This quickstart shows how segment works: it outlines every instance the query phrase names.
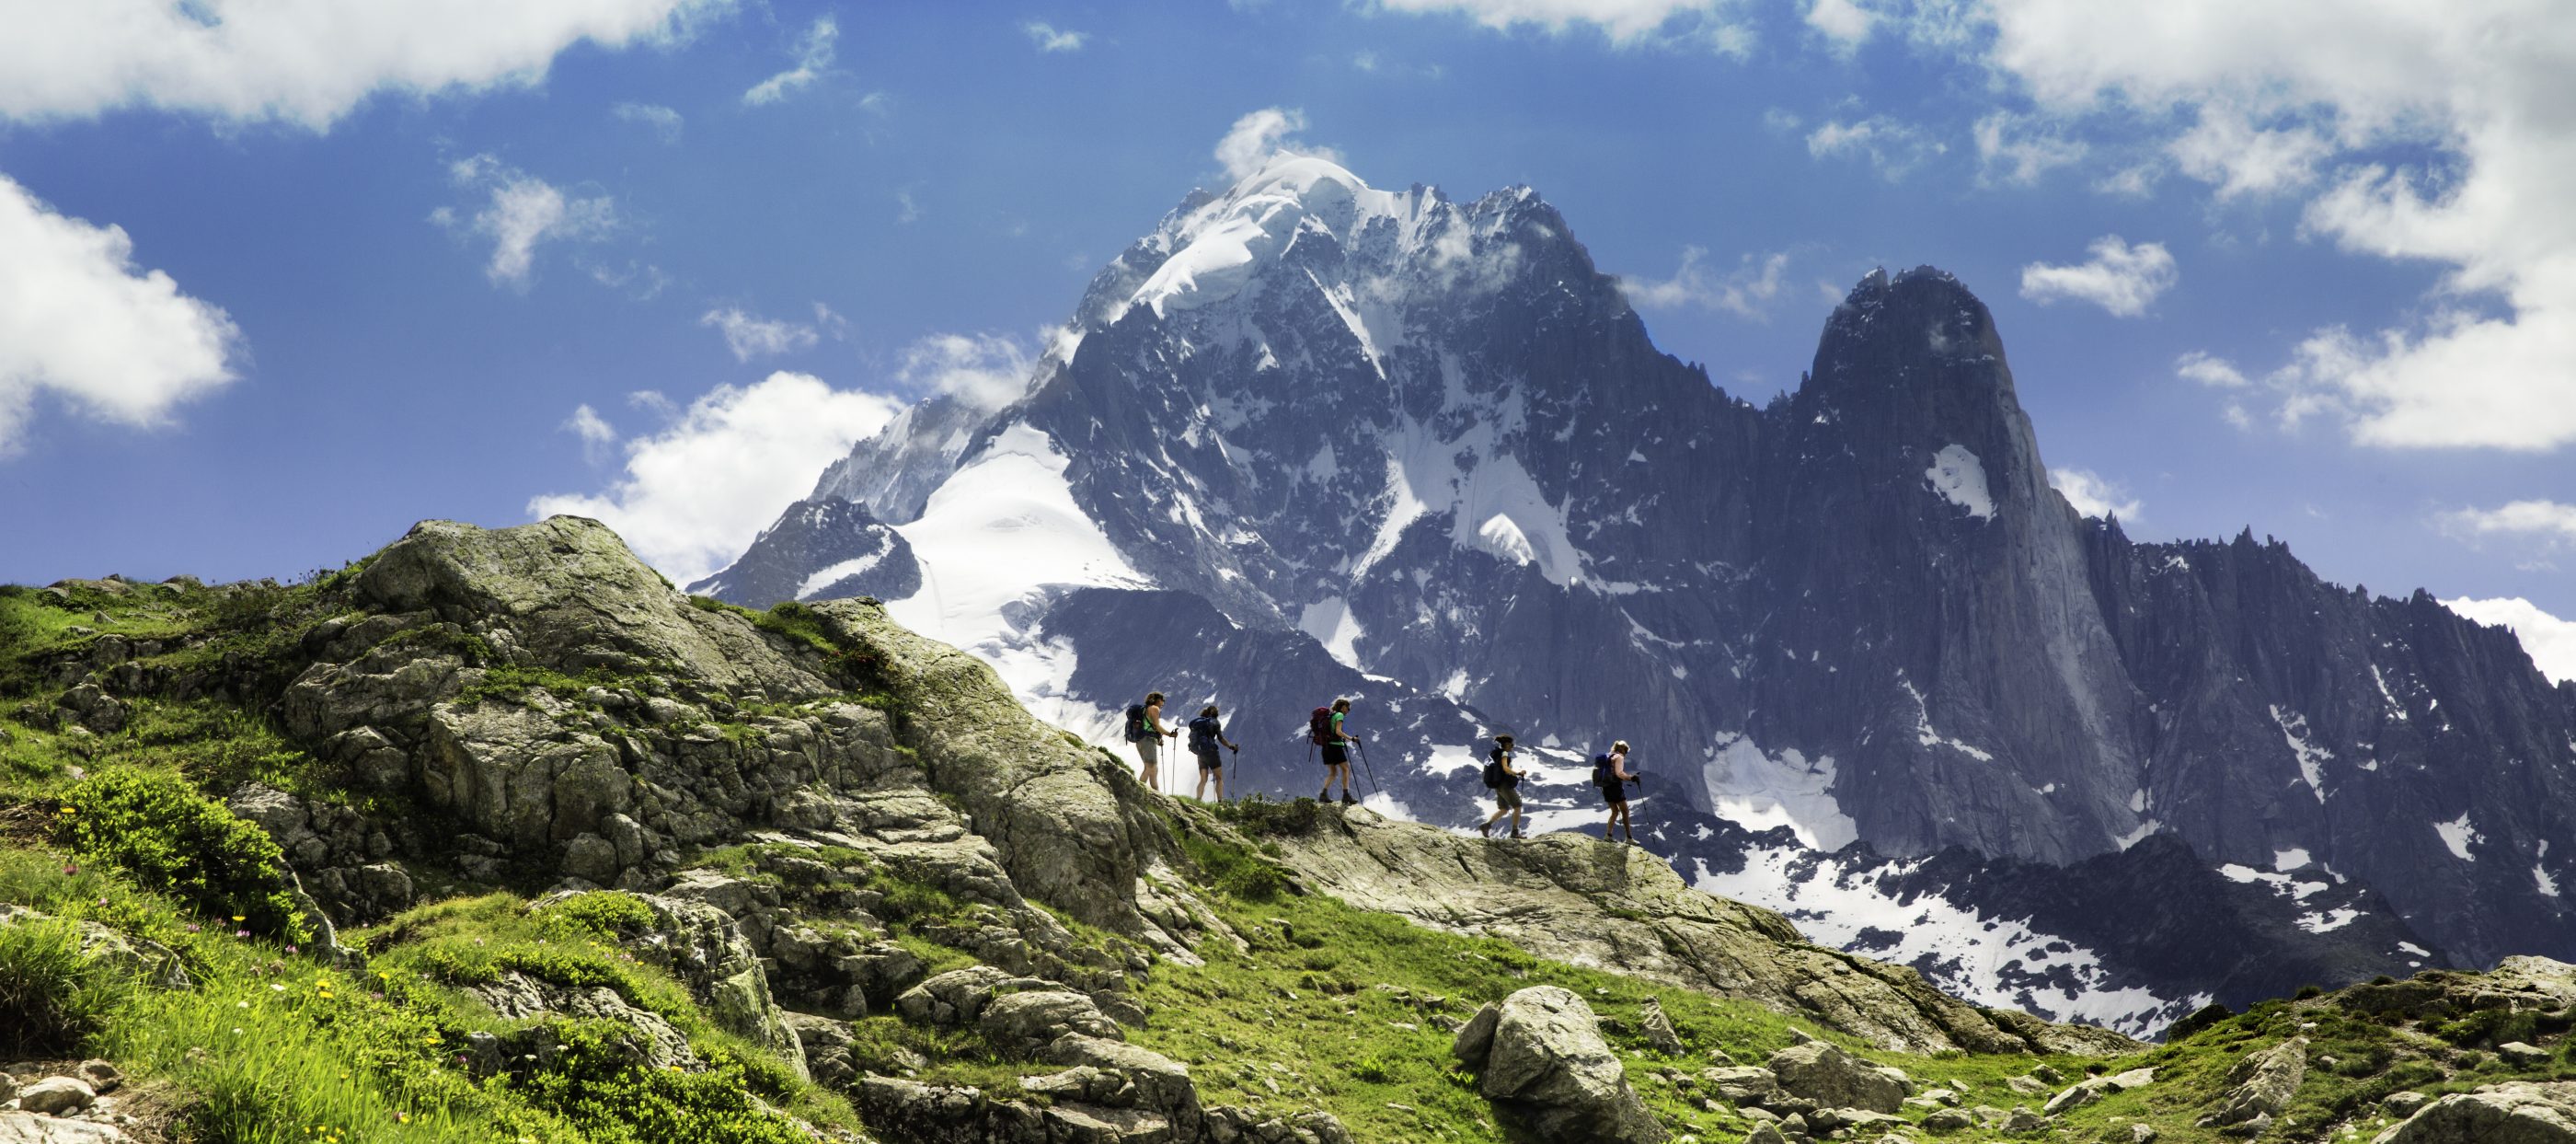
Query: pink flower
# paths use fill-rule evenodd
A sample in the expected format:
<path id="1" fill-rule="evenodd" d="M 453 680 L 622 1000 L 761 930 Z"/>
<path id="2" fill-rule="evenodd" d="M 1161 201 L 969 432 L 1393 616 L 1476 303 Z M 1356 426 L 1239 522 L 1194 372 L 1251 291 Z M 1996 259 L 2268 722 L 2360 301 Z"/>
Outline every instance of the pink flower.
<path id="1" fill-rule="evenodd" d="M 294 955 L 298 953 L 298 946 L 290 944 L 285 947 L 285 952 L 290 955 Z"/>
<path id="2" fill-rule="evenodd" d="M 63 867 L 63 873 L 67 875 L 74 875 L 79 872 L 76 864 L 70 863 L 66 863 Z"/>
<path id="3" fill-rule="evenodd" d="M 198 924 L 191 923 L 186 926 L 186 932 L 191 933 L 196 933 L 200 932 L 201 928 Z"/>
<path id="4" fill-rule="evenodd" d="M 244 929 L 236 930 L 235 937 L 242 939 L 246 939 L 251 936 L 250 931 Z"/>

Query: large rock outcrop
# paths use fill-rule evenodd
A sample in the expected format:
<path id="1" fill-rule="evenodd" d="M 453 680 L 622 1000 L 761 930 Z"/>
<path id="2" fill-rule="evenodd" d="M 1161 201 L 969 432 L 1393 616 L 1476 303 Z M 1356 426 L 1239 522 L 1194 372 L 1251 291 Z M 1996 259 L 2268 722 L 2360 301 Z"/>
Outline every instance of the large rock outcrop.
<path id="1" fill-rule="evenodd" d="M 1467 1066 L 1480 1072 L 1481 1094 L 1518 1115 L 1537 1138 L 1569 1144 L 1659 1144 L 1670 1136 L 1627 1082 L 1621 1062 L 1602 1037 L 1595 1014 L 1579 996 L 1561 987 L 1539 986 L 1521 990 L 1479 1012 L 1456 1038 L 1457 1053 Z"/>
<path id="2" fill-rule="evenodd" d="M 1310 885 L 1360 908 L 1397 913 L 1438 928 L 1506 939 L 1537 955 L 1580 965 L 1599 966 L 1751 1001 L 1821 1023 L 1893 1050 L 2117 1054 L 2137 1044 L 2112 1033 L 1973 1008 L 1930 987 L 1916 972 L 1810 944 L 1777 913 L 1692 890 L 1660 859 L 1640 849 L 1572 835 L 1552 835 L 1509 844 L 1460 836 L 1366 812 L 1326 808 L 1313 835 L 1278 837 L 1283 861 Z"/>
<path id="3" fill-rule="evenodd" d="M 2576 1081 L 2549 1083 L 2516 1082 L 2482 1087 L 2472 1092 L 2452 1094 L 2431 1102 L 2405 1121 L 2376 1136 L 2373 1144 L 2576 1144 Z"/>

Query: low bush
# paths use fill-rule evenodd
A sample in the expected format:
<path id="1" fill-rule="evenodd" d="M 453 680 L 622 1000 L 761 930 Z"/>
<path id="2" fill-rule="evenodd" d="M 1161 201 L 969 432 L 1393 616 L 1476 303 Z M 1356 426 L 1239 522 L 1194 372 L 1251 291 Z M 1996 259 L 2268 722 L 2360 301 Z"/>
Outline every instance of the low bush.
<path id="1" fill-rule="evenodd" d="M 266 833 L 172 776 L 119 768 L 98 774 L 73 788 L 56 820 L 61 842 L 83 856 L 114 866 L 148 890 L 168 893 L 195 910 L 255 934 L 299 942 L 310 940 L 308 925 L 295 904 L 282 854 Z"/>

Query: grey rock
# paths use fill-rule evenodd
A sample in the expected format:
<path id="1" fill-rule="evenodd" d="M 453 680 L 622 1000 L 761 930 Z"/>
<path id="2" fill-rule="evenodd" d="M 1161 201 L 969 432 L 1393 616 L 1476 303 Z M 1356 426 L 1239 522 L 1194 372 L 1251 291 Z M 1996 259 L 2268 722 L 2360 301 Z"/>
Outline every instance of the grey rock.
<path id="1" fill-rule="evenodd" d="M 1906 1094 L 1905 1084 L 1829 1042 L 1815 1041 L 1780 1050 L 1766 1063 L 1786 1093 L 1824 1106 L 1854 1108 L 1892 1114 L 1898 1111 Z"/>
<path id="2" fill-rule="evenodd" d="M 1621 1144 L 1664 1141 L 1669 1135 L 1629 1085 L 1619 1059 L 1602 1038 L 1594 1014 L 1580 997 L 1560 987 L 1538 986 L 1517 991 L 1501 1003 L 1479 1089 L 1488 1097 L 1516 1108 L 1536 1135 L 1551 1140 Z"/>
<path id="3" fill-rule="evenodd" d="M 1641 1024 L 1647 1040 L 1656 1050 L 1671 1056 L 1680 1056 L 1685 1050 L 1677 1031 L 1657 998 L 1649 997 L 1642 1005 Z"/>
<path id="4" fill-rule="evenodd" d="M 2025 1106 L 2016 1106 L 2011 1111 L 2002 1128 L 2006 1134 L 2020 1136 L 2036 1135 L 2046 1130 L 2049 1122 L 2047 1118 Z"/>
<path id="5" fill-rule="evenodd" d="M 1762 1104 L 1779 1091 L 1778 1079 L 1770 1069 L 1756 1066 L 1739 1066 L 1704 1070 L 1698 1074 L 1699 1082 L 1713 1094 L 1736 1105 Z"/>
<path id="6" fill-rule="evenodd" d="M 21 1088 L 18 1094 L 19 1108 L 28 1112 L 55 1116 L 66 1116 L 87 1108 L 95 1102 L 97 1094 L 88 1083 L 75 1077 L 53 1076 L 36 1081 Z"/>
<path id="7" fill-rule="evenodd" d="M 1115 1039 L 1120 1035 L 1117 1028 L 1086 995 L 1064 990 L 1041 990 L 1006 994 L 989 1000 L 977 1020 L 977 1028 L 989 1041 L 1007 1054 L 1030 1056 L 1069 1033 L 1105 1039 Z"/>
<path id="8" fill-rule="evenodd" d="M 130 1138 L 114 1125 L 84 1119 L 63 1119 L 29 1112 L 0 1109 L 0 1144 L 117 1144 Z"/>
<path id="9" fill-rule="evenodd" d="M 193 983 L 175 952 L 148 940 L 129 936 L 99 923 L 84 920 L 77 922 L 81 954 L 161 990 L 189 989 Z M 0 902 L 0 925 L 48 921 L 51 916 L 27 907 Z"/>
<path id="10" fill-rule="evenodd" d="M 1974 1126 L 1978 1121 L 1966 1111 L 1954 1108 L 1941 1108 L 1928 1113 L 1921 1122 L 1927 1130 L 1942 1133 L 1960 1131 Z"/>
<path id="11" fill-rule="evenodd" d="M 2373 1144 L 2576 1144 L 2576 1081 L 2516 1082 L 2483 1086 L 2471 1092 L 2450 1094 L 2423 1106 L 2407 1120 L 2379 1134 Z"/>
<path id="12" fill-rule="evenodd" d="M 2529 1067 L 2545 1063 L 2552 1057 L 2549 1051 L 2527 1043 L 2517 1041 L 2498 1045 L 2496 1051 L 2499 1057 L 2516 1066 Z"/>
<path id="13" fill-rule="evenodd" d="M 1743 1138 L 1743 1144 L 1789 1144 L 1789 1140 L 1776 1124 L 1768 1122 L 1757 1123 Z"/>
<path id="14" fill-rule="evenodd" d="M 900 994 L 894 1001 L 895 1011 L 907 1021 L 939 1027 L 966 1025 L 976 1021 L 997 990 L 1020 979 L 992 966 L 974 965 L 933 976 Z"/>
<path id="15" fill-rule="evenodd" d="M 2380 1102 L 2381 1109 L 2388 1115 L 2401 1119 L 2412 1116 L 2432 1099 L 2426 1094 L 2418 1091 L 2407 1090 L 2392 1093 Z"/>
<path id="16" fill-rule="evenodd" d="M 2305 1078 L 2308 1041 L 2303 1037 L 2294 1037 L 2259 1053 L 2249 1054 L 2232 1069 L 2227 1082 L 2232 1086 L 2219 1107 L 2196 1121 L 2200 1127 L 2224 1127 L 2248 1124 L 2260 1118 L 2267 1124 L 2295 1094 Z"/>
<path id="17" fill-rule="evenodd" d="M 1482 1069 L 1485 1065 L 1491 1049 L 1495 1029 L 1500 1017 L 1500 1005 L 1489 1003 L 1480 1008 L 1453 1036 L 1452 1055 L 1472 1069 Z"/>
<path id="18" fill-rule="evenodd" d="M 123 1079 L 121 1072 L 108 1062 L 103 1060 L 92 1059 L 81 1062 L 75 1070 L 75 1075 L 91 1087 L 94 1093 L 101 1094 L 111 1093 L 121 1086 Z"/>

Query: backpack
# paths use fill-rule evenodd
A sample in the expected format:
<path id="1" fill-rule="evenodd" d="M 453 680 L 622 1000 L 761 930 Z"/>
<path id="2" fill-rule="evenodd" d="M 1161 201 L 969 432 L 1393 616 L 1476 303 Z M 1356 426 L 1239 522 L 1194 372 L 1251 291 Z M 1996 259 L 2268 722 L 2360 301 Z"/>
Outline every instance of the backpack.
<path id="1" fill-rule="evenodd" d="M 1331 745 L 1337 741 L 1333 729 L 1332 720 L 1333 710 L 1329 707 L 1319 707 L 1314 709 L 1310 717 L 1309 734 L 1310 742 L 1317 745 Z"/>
<path id="2" fill-rule="evenodd" d="M 1148 737 L 1145 704 L 1133 704 L 1127 709 L 1125 717 L 1125 738 L 1127 742 L 1133 743 L 1142 741 Z"/>
<path id="3" fill-rule="evenodd" d="M 1499 760 L 1487 762 L 1483 770 L 1483 785 L 1489 789 L 1499 789 L 1509 780 Z"/>
<path id="4" fill-rule="evenodd" d="M 1617 782 L 1610 755 L 1606 753 L 1597 753 L 1592 758 L 1593 771 L 1592 776 L 1592 784 L 1599 787 L 1609 787 Z"/>
<path id="5" fill-rule="evenodd" d="M 1205 716 L 1193 718 L 1188 725 L 1190 750 L 1197 754 L 1214 754 L 1219 746 L 1218 724 L 1216 719 Z"/>

